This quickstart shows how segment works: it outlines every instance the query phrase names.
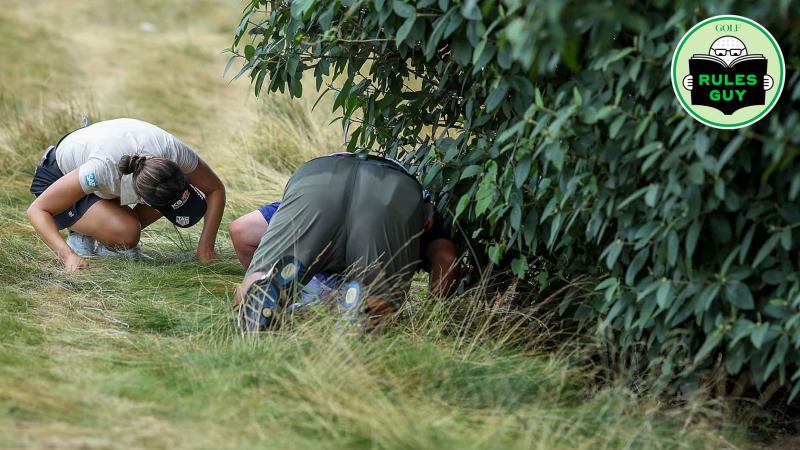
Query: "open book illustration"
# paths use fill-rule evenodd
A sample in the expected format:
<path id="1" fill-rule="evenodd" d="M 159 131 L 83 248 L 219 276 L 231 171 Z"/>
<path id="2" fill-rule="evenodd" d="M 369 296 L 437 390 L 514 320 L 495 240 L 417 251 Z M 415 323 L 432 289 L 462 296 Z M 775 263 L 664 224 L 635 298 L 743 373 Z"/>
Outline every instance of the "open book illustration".
<path id="1" fill-rule="evenodd" d="M 737 58 L 727 65 L 723 59 L 707 54 L 695 54 L 689 61 L 690 74 L 693 78 L 693 86 L 691 94 L 692 104 L 713 107 L 728 115 L 742 108 L 755 105 L 763 105 L 765 101 L 765 91 L 762 81 L 767 73 L 767 60 L 762 54 L 748 54 Z"/>

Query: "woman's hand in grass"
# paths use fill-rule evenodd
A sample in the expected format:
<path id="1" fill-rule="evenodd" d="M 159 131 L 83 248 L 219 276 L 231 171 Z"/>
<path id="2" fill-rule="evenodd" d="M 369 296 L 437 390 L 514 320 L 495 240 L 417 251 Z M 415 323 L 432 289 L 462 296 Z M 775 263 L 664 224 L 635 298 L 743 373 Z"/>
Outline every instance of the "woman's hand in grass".
<path id="1" fill-rule="evenodd" d="M 67 271 L 72 272 L 89 267 L 88 263 L 71 250 L 60 234 L 53 216 L 58 213 L 66 210 L 86 195 L 79 182 L 78 173 L 76 169 L 57 180 L 38 197 L 33 202 L 27 209 L 27 216 L 30 222 L 49 248 L 55 252 L 64 263 Z"/>
<path id="2" fill-rule="evenodd" d="M 71 252 L 62 258 L 65 265 L 65 270 L 68 272 L 74 272 L 85 269 L 89 269 L 89 265 L 87 261 L 83 258 L 74 253 Z"/>
<path id="3" fill-rule="evenodd" d="M 215 261 L 219 259 L 219 257 L 214 249 L 204 249 L 198 248 L 196 254 L 198 259 L 202 262 L 208 262 Z"/>
<path id="4" fill-rule="evenodd" d="M 204 219 L 203 229 L 198 243 L 197 254 L 198 259 L 202 262 L 212 261 L 218 259 L 218 257 L 214 249 L 217 235 L 225 206 L 226 196 L 224 185 L 211 168 L 201 159 L 196 170 L 187 175 L 188 181 L 206 195 L 206 199 L 207 207 Z"/>

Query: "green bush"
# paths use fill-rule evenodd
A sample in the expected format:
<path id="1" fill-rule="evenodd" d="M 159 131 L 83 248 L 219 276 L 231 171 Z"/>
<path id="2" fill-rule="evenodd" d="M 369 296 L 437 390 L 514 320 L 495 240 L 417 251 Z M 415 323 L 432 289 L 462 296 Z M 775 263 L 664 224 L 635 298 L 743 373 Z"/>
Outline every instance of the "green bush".
<path id="1" fill-rule="evenodd" d="M 544 262 L 568 275 L 589 274 L 599 277 L 596 297 L 562 304 L 562 310 L 614 340 L 620 348 L 645 345 L 650 365 L 668 381 L 691 380 L 691 376 L 721 363 L 729 375 L 748 374 L 756 388 L 771 382 L 800 390 L 800 280 L 798 276 L 800 164 L 800 35 L 798 2 L 714 2 L 493 0 L 327 0 L 251 1 L 236 32 L 230 64 L 242 56 L 246 61 L 238 75 L 249 74 L 257 96 L 263 89 L 302 96 L 302 76 L 314 76 L 317 91 L 335 93 L 334 106 L 350 136 L 349 150 L 369 149 L 400 157 L 416 169 L 479 252 L 522 278 Z M 713 130 L 687 117 L 674 97 L 668 73 L 673 50 L 686 30 L 707 16 L 736 13 L 760 21 L 777 39 L 787 60 L 787 83 L 776 109 L 756 125 L 735 131 Z"/>

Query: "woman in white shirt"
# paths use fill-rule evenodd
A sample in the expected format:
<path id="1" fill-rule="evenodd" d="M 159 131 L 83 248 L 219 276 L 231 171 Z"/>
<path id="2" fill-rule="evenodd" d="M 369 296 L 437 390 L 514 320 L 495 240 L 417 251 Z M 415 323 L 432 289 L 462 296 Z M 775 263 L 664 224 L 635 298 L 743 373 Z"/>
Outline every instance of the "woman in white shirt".
<path id="1" fill-rule="evenodd" d="M 68 271 L 89 268 L 84 257 L 96 254 L 141 255 L 138 245 L 141 230 L 163 216 L 179 227 L 189 227 L 204 218 L 203 228 L 197 250 L 197 256 L 202 261 L 216 260 L 215 243 L 225 204 L 225 188 L 216 174 L 191 148 L 169 133 L 154 125 L 138 120 L 121 118 L 96 123 L 68 134 L 46 151 L 34 175 L 31 190 L 37 197 L 28 209 L 28 218 L 45 243 L 60 257 Z M 62 240 L 59 230 L 70 229 L 67 241 Z M 95 240 L 100 242 L 95 251 Z"/>

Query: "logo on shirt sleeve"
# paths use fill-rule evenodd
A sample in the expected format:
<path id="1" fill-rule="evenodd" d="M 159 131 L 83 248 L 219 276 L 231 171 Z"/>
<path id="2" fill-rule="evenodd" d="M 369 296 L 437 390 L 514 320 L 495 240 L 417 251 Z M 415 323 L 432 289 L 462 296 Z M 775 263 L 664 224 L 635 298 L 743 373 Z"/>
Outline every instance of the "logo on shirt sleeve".
<path id="1" fill-rule="evenodd" d="M 85 185 L 91 188 L 96 188 L 98 187 L 97 178 L 95 173 L 89 173 L 84 176 L 84 181 Z"/>

